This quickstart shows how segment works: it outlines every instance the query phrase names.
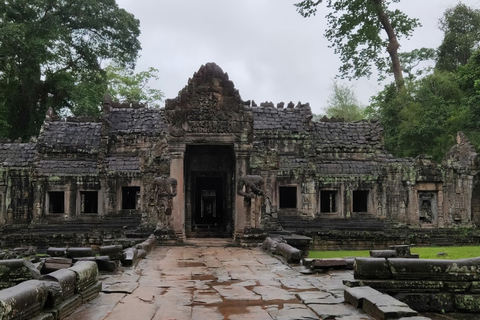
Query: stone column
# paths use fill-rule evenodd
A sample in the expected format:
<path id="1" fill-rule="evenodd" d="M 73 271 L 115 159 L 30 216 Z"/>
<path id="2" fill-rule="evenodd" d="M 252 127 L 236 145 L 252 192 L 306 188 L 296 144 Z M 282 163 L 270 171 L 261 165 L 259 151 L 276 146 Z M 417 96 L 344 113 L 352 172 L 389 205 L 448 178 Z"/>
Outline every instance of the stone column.
<path id="1" fill-rule="evenodd" d="M 170 150 L 171 161 L 170 166 L 170 177 L 171 177 L 177 180 L 177 195 L 173 199 L 172 222 L 172 226 L 175 234 L 179 240 L 184 240 L 185 236 L 185 197 L 184 174 L 184 167 L 185 145 L 181 143 L 181 145 L 171 147 Z"/>

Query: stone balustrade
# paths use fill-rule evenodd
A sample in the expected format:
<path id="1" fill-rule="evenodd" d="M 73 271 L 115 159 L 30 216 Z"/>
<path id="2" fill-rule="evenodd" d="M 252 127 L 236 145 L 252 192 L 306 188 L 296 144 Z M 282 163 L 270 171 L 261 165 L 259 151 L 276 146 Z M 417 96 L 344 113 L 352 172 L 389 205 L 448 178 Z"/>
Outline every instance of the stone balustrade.
<path id="1" fill-rule="evenodd" d="M 76 263 L 72 268 L 59 270 L 43 277 L 39 280 L 28 280 L 17 285 L 0 291 L 0 319 L 13 319 L 17 320 L 30 319 L 64 319 L 83 303 L 85 303 L 96 297 L 101 290 L 101 284 L 98 280 L 98 269 L 95 262 L 87 261 L 82 261 Z"/>
<path id="2" fill-rule="evenodd" d="M 401 258 L 356 258 L 354 268 L 354 281 L 349 281 L 344 284 L 351 286 L 368 286 L 380 291 L 391 295 L 397 299 L 408 304 L 412 308 L 418 311 L 447 312 L 480 312 L 480 257 L 475 258 L 454 260 L 415 259 Z"/>

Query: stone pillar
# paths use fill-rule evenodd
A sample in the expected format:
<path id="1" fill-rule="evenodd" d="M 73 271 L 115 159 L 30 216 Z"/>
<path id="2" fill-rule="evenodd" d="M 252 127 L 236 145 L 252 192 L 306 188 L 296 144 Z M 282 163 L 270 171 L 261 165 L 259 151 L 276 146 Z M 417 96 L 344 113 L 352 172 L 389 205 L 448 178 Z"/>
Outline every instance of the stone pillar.
<path id="1" fill-rule="evenodd" d="M 184 167 L 185 145 L 182 145 L 170 148 L 171 163 L 170 164 L 170 177 L 171 177 L 177 180 L 177 195 L 173 199 L 172 222 L 172 226 L 175 234 L 179 240 L 184 240 L 185 236 L 185 196 L 184 173 Z"/>
<path id="2" fill-rule="evenodd" d="M 235 236 L 239 235 L 244 233 L 247 221 L 245 216 L 246 210 L 243 196 L 239 195 L 235 192 L 235 201 L 234 224 L 234 230 Z M 238 182 L 240 177 L 246 175 L 247 171 L 247 162 L 248 152 L 244 151 L 236 151 L 236 163 L 235 186 Z M 252 222 L 250 220 L 249 224 Z"/>

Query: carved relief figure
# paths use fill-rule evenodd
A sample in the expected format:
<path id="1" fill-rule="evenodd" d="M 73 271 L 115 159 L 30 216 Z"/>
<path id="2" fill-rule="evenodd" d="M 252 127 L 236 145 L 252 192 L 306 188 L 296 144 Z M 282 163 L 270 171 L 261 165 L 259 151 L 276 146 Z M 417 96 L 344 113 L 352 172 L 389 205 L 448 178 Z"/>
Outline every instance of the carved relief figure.
<path id="1" fill-rule="evenodd" d="M 263 196 L 264 194 L 263 188 L 264 184 L 264 180 L 261 176 L 255 175 L 245 175 L 240 178 L 238 182 L 237 190 L 237 194 L 246 198 L 253 198 L 257 196 Z"/>
<path id="2" fill-rule="evenodd" d="M 158 223 L 163 222 L 168 226 L 169 218 L 164 216 L 169 216 L 172 214 L 173 204 L 172 198 L 177 195 L 177 180 L 173 178 L 169 177 L 155 177 L 153 183 L 153 189 L 154 205 L 156 213 L 156 219 Z"/>

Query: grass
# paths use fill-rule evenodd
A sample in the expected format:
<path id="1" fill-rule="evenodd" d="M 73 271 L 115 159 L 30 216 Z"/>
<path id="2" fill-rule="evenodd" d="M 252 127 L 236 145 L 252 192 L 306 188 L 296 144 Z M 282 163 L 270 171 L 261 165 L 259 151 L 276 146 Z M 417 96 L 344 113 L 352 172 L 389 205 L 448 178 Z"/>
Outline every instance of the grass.
<path id="1" fill-rule="evenodd" d="M 411 247 L 411 254 L 419 254 L 421 259 L 459 259 L 476 257 L 480 257 L 480 246 L 465 246 L 461 247 Z M 354 257 L 369 257 L 369 250 L 352 250 L 348 251 L 311 251 L 309 254 L 309 258 L 331 258 Z M 443 255 L 438 255 L 439 253 L 443 253 Z"/>

